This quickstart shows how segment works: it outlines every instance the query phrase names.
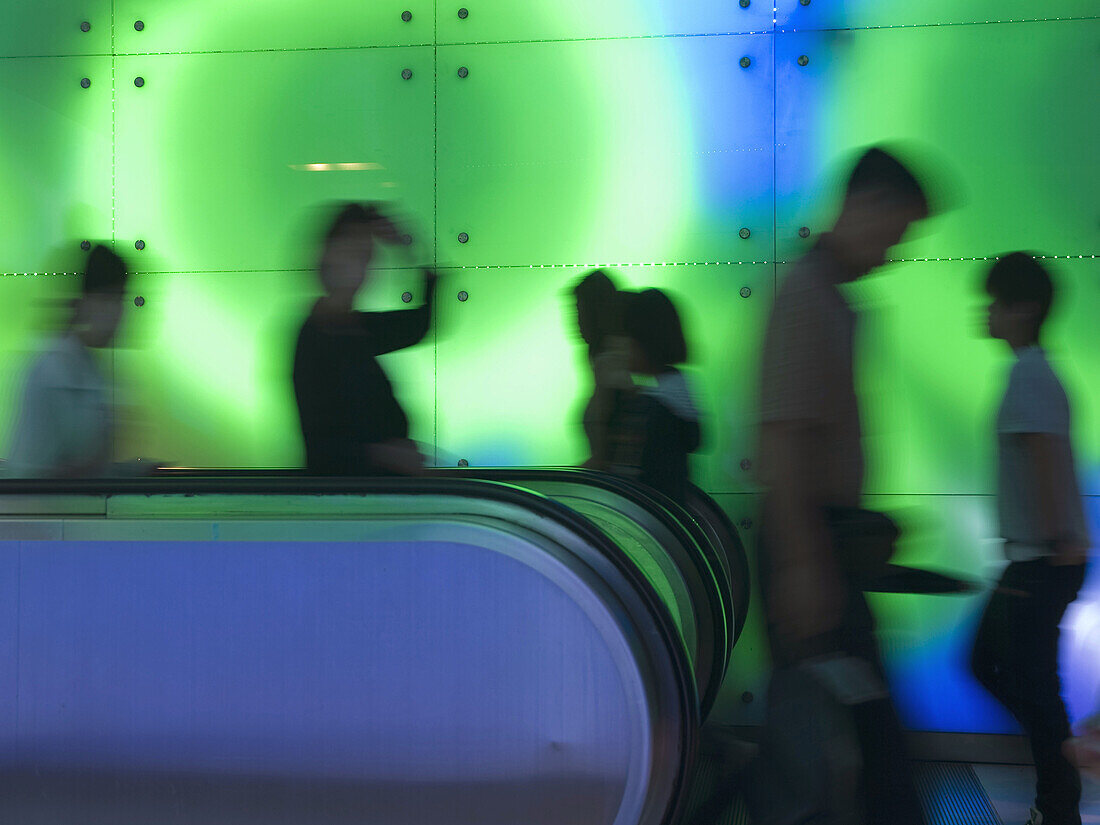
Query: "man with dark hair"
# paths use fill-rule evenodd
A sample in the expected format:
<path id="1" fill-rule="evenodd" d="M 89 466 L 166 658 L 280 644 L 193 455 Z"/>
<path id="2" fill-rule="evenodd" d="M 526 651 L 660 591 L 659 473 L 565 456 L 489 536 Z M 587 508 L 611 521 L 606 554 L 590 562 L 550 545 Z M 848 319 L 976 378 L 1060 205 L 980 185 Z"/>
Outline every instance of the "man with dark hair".
<path id="1" fill-rule="evenodd" d="M 123 260 L 106 246 L 98 245 L 88 255 L 80 296 L 75 302 L 67 330 L 38 359 L 28 374 L 21 410 L 9 453 L 6 474 L 12 477 L 66 478 L 104 476 L 111 466 L 114 447 L 114 415 L 108 385 L 93 350 L 111 347 L 120 323 L 127 272 Z"/>
<path id="2" fill-rule="evenodd" d="M 1081 780 L 1077 770 L 1063 751 L 1071 732 L 1060 690 L 1058 667 L 1059 623 L 1083 584 L 1089 543 L 1070 439 L 1070 409 L 1066 394 L 1040 345 L 1042 327 L 1052 304 L 1054 289 L 1049 273 L 1033 256 L 1018 251 L 997 260 L 988 273 L 986 288 L 992 299 L 988 313 L 989 335 L 1010 345 L 1016 359 L 997 418 L 999 464 L 997 493 L 1001 529 L 1008 564 L 981 620 L 971 663 L 976 677 L 1018 720 L 1029 737 L 1037 773 L 1037 794 L 1029 825 L 1080 825 Z"/>
<path id="3" fill-rule="evenodd" d="M 860 506 L 864 473 L 861 426 L 853 373 L 853 341 L 856 317 L 837 288 L 880 267 L 911 224 L 927 216 L 929 205 L 920 182 L 896 158 L 877 147 L 866 152 L 853 168 L 839 219 L 780 285 L 768 324 L 762 358 L 760 474 L 769 491 L 764 502 L 759 554 L 759 571 L 774 666 L 762 752 L 762 771 L 773 773 L 784 791 L 761 804 L 772 807 L 768 814 L 783 822 L 844 821 L 851 816 L 878 825 L 914 825 L 923 821 L 874 635 L 874 621 L 862 592 L 840 560 L 852 555 L 829 516 L 840 507 L 852 512 Z"/>

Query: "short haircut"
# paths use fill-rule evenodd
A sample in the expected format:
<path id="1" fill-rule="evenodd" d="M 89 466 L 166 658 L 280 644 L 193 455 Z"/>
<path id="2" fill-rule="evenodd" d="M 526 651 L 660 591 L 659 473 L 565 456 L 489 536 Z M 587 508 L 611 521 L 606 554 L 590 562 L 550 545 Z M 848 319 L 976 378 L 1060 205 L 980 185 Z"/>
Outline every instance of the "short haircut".
<path id="1" fill-rule="evenodd" d="M 659 367 L 670 367 L 687 361 L 688 351 L 680 317 L 673 303 L 665 293 L 657 289 L 648 289 L 638 293 L 624 293 L 623 306 L 624 330 L 627 336 L 636 342 L 651 365 Z"/>
<path id="2" fill-rule="evenodd" d="M 379 214 L 375 205 L 354 202 L 339 204 L 335 209 L 335 213 L 324 238 L 326 245 L 338 237 L 342 236 L 356 229 L 365 229 L 370 227 L 372 223 L 378 219 Z"/>
<path id="3" fill-rule="evenodd" d="M 82 287 L 83 294 L 120 294 L 124 291 L 127 280 L 126 266 L 121 257 L 104 245 L 96 245 L 88 255 Z"/>
<path id="4" fill-rule="evenodd" d="M 931 211 L 928 195 L 914 173 L 893 155 L 878 147 L 873 147 L 865 152 L 858 160 L 849 176 L 846 193 L 846 197 L 865 192 L 876 191 L 885 191 L 888 197 L 901 205 L 912 208 L 922 215 L 928 215 Z"/>
<path id="5" fill-rule="evenodd" d="M 986 290 L 990 296 L 1012 306 L 1031 302 L 1038 306 L 1038 314 L 1035 331 L 1037 335 L 1049 313 L 1053 302 L 1054 292 L 1053 282 L 1049 272 L 1031 253 L 1018 251 L 999 257 L 990 269 L 986 279 Z"/>

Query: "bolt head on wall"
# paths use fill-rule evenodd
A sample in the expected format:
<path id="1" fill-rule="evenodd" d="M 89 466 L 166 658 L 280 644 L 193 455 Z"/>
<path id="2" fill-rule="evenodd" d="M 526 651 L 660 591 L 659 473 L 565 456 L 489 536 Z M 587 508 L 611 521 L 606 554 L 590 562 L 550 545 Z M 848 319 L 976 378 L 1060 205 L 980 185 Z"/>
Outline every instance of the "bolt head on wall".
<path id="1" fill-rule="evenodd" d="M 80 247 L 83 251 L 89 251 L 91 248 L 91 244 L 89 240 L 85 240 L 81 242 Z"/>
<path id="2" fill-rule="evenodd" d="M 740 4 L 739 2 L 741 8 L 747 8 L 750 6 L 751 0 L 740 0 Z"/>
<path id="3" fill-rule="evenodd" d="M 141 32 L 145 27 L 145 23 L 141 20 L 137 20 L 134 24 L 135 30 Z"/>
<path id="4" fill-rule="evenodd" d="M 751 232 L 749 228 L 744 227 L 740 229 L 738 235 L 743 239 L 747 239 L 751 236 Z"/>
<path id="5" fill-rule="evenodd" d="M 747 56 L 745 56 L 740 59 L 740 64 L 742 68 L 750 68 L 752 60 Z"/>
<path id="6" fill-rule="evenodd" d="M 753 526 L 753 522 L 751 518 L 745 517 L 739 522 L 739 526 L 744 530 L 750 530 Z"/>
<path id="7" fill-rule="evenodd" d="M 82 88 L 87 89 L 90 87 L 91 83 L 90 78 L 85 77 L 81 79 L 80 84 Z"/>
<path id="8" fill-rule="evenodd" d="M 411 246 L 413 242 L 413 236 L 410 234 L 403 234 L 400 239 L 402 244 L 406 246 Z"/>
<path id="9" fill-rule="evenodd" d="M 746 286 L 741 288 L 739 293 L 742 298 L 748 298 L 752 295 L 752 289 Z"/>
<path id="10" fill-rule="evenodd" d="M 457 73 L 459 78 L 464 78 L 468 77 L 469 73 L 468 68 L 463 66 L 459 68 Z"/>
<path id="11" fill-rule="evenodd" d="M 460 302 L 466 302 L 469 296 L 467 291 L 463 290 L 458 293 L 457 297 Z"/>
<path id="12" fill-rule="evenodd" d="M 144 78 L 139 76 L 134 79 L 134 85 L 139 88 L 143 87 L 145 84 Z"/>
<path id="13" fill-rule="evenodd" d="M 800 0 L 800 4 L 803 6 L 807 6 L 811 4 L 811 0 Z"/>
<path id="14" fill-rule="evenodd" d="M 752 462 L 748 459 L 743 459 L 740 463 L 740 467 L 742 471 L 746 471 L 746 472 L 750 470 L 752 466 Z"/>
<path id="15" fill-rule="evenodd" d="M 811 233 L 809 227 L 803 225 L 798 231 L 799 236 L 802 238 L 808 238 Z"/>
<path id="16" fill-rule="evenodd" d="M 402 71 L 401 75 L 404 80 L 408 80 L 412 78 L 413 74 L 411 70 L 406 68 Z"/>
<path id="17" fill-rule="evenodd" d="M 469 239 L 469 235 L 465 232 L 461 232 L 458 236 L 458 241 L 463 244 L 467 243 Z"/>
<path id="18" fill-rule="evenodd" d="M 469 14 L 468 10 L 465 8 L 460 8 L 458 11 L 458 15 L 459 19 L 463 19 L 463 20 L 468 18 Z"/>
<path id="19" fill-rule="evenodd" d="M 146 245 L 144 240 L 137 240 L 135 243 L 135 248 L 139 251 L 144 250 Z"/>
<path id="20" fill-rule="evenodd" d="M 136 307 L 143 307 L 145 303 L 145 300 L 143 296 L 136 296 L 134 299 L 134 303 Z"/>
<path id="21" fill-rule="evenodd" d="M 799 66 L 805 66 L 809 64 L 809 59 L 807 55 L 800 55 L 797 61 Z"/>
<path id="22" fill-rule="evenodd" d="M 406 23 L 411 21 L 412 15 L 411 11 L 406 10 L 401 13 L 401 19 Z"/>
<path id="23" fill-rule="evenodd" d="M 91 30 L 91 23 L 88 21 L 83 21 L 80 25 L 81 31 L 86 33 Z"/>
<path id="24" fill-rule="evenodd" d="M 459 468 L 460 467 L 468 467 L 469 463 L 467 459 L 460 459 L 458 463 Z"/>
<path id="25" fill-rule="evenodd" d="M 405 303 L 410 303 L 414 297 L 411 292 L 406 291 L 402 294 L 401 299 Z"/>

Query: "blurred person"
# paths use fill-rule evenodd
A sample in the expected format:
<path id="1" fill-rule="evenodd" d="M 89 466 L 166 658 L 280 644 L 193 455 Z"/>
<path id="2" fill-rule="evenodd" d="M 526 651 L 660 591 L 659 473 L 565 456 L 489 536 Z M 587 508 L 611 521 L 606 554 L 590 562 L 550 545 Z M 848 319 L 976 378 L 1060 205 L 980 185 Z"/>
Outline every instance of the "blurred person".
<path id="1" fill-rule="evenodd" d="M 590 452 L 589 457 L 582 466 L 597 469 L 607 469 L 610 458 L 608 448 L 608 429 L 613 412 L 624 394 L 634 389 L 629 368 L 628 341 L 622 336 L 621 294 L 608 274 L 602 270 L 594 270 L 586 275 L 573 289 L 579 332 L 588 349 L 588 360 L 593 376 L 593 390 L 584 410 L 582 421 Z"/>
<path id="2" fill-rule="evenodd" d="M 5 473 L 10 477 L 68 478 L 99 477 L 117 473 L 112 461 L 117 430 L 109 383 L 94 352 L 112 347 L 120 324 L 127 273 L 124 261 L 106 246 L 97 245 L 88 254 L 79 297 L 72 304 L 72 312 L 65 331 L 40 355 L 28 373 Z"/>
<path id="3" fill-rule="evenodd" d="M 992 300 L 988 310 L 988 334 L 1010 346 L 1015 358 L 997 417 L 998 469 L 997 498 L 1005 556 L 1009 562 L 983 614 L 974 645 L 971 665 L 978 680 L 1015 716 L 1029 738 L 1037 774 L 1037 792 L 1029 825 L 1080 825 L 1081 780 L 1078 771 L 1063 750 L 1071 735 L 1058 672 L 1059 625 L 1069 605 L 1076 599 L 1084 581 L 1089 542 L 1071 442 L 1071 411 L 1065 390 L 1041 346 L 1042 328 L 1054 299 L 1054 285 L 1046 268 L 1028 253 L 1016 252 L 998 259 L 989 270 L 985 287 Z"/>
<path id="4" fill-rule="evenodd" d="M 376 206 L 351 203 L 342 206 L 324 237 L 319 269 L 320 282 L 324 292 L 299 331 L 293 366 L 293 382 L 305 445 L 307 470 L 313 475 L 405 475 L 421 473 L 425 460 L 409 436 L 409 422 L 377 357 L 412 346 L 423 340 L 430 330 L 436 282 L 435 271 L 424 268 L 424 299 L 418 308 L 385 312 L 362 312 L 353 310 L 355 297 L 369 276 L 377 244 L 401 245 L 401 234 L 390 219 L 382 215 Z"/>
<path id="5" fill-rule="evenodd" d="M 824 234 L 780 285 L 766 329 L 761 374 L 760 474 L 766 489 L 758 554 L 759 574 L 773 664 L 757 779 L 748 790 L 760 822 L 867 822 L 876 825 L 909 825 L 924 822 L 874 634 L 876 625 L 858 582 L 875 563 L 888 559 L 897 532 L 888 518 L 860 509 L 864 474 L 861 422 L 853 372 L 856 315 L 837 288 L 878 269 L 912 224 L 930 214 L 926 191 L 907 167 L 880 147 L 862 154 L 849 176 L 841 211 L 831 231 Z"/>
<path id="6" fill-rule="evenodd" d="M 611 417 L 609 432 L 610 471 L 637 480 L 681 503 L 686 502 L 689 477 L 688 456 L 699 448 L 701 441 L 699 414 L 684 375 L 676 366 L 688 360 L 687 346 L 679 314 L 666 294 L 654 288 L 637 293 L 621 293 L 623 330 L 629 345 L 629 370 L 649 382 L 622 397 Z"/>

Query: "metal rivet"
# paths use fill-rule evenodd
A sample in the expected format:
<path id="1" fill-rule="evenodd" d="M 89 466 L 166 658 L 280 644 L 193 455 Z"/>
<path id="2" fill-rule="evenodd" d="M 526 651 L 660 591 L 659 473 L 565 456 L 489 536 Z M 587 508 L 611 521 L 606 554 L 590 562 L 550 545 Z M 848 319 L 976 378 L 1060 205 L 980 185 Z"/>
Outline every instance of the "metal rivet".
<path id="1" fill-rule="evenodd" d="M 81 79 L 80 84 L 82 88 L 86 89 L 90 87 L 91 83 L 90 79 L 86 77 Z"/>
<path id="2" fill-rule="evenodd" d="M 91 25 L 89 21 L 85 21 L 80 24 L 81 31 L 86 33 L 90 31 Z"/>
<path id="3" fill-rule="evenodd" d="M 809 64 L 809 59 L 807 55 L 800 55 L 797 62 L 801 66 L 805 66 Z"/>
<path id="4" fill-rule="evenodd" d="M 402 294 L 401 298 L 404 303 L 410 303 L 414 297 L 411 292 L 406 291 Z"/>
<path id="5" fill-rule="evenodd" d="M 740 229 L 739 236 L 743 239 L 748 239 L 751 235 L 751 231 L 746 227 Z"/>
<path id="6" fill-rule="evenodd" d="M 411 79 L 413 74 L 411 70 L 406 68 L 402 71 L 401 75 L 404 80 L 408 80 Z"/>
<path id="7" fill-rule="evenodd" d="M 740 288 L 740 296 L 743 298 L 748 298 L 752 295 L 752 290 L 748 286 Z"/>
<path id="8" fill-rule="evenodd" d="M 748 68 L 751 64 L 751 59 L 747 56 L 743 56 L 740 61 L 741 68 Z"/>
<path id="9" fill-rule="evenodd" d="M 465 19 L 468 17 L 469 13 L 466 8 L 460 8 L 458 11 L 458 15 L 459 19 Z"/>
<path id="10" fill-rule="evenodd" d="M 140 307 L 144 306 L 145 302 L 144 297 L 140 296 L 136 296 L 134 299 L 135 306 Z"/>
<path id="11" fill-rule="evenodd" d="M 750 0 L 740 0 L 740 4 L 741 8 L 748 8 L 750 5 Z"/>
<path id="12" fill-rule="evenodd" d="M 741 701 L 745 704 L 751 704 L 754 700 L 754 694 L 749 691 L 744 691 L 741 696 Z"/>
<path id="13" fill-rule="evenodd" d="M 469 296 L 467 291 L 464 290 L 459 292 L 457 297 L 460 302 L 466 302 Z"/>
<path id="14" fill-rule="evenodd" d="M 411 21 L 412 15 L 411 11 L 406 10 L 402 13 L 401 18 L 406 23 Z"/>
<path id="15" fill-rule="evenodd" d="M 144 29 L 145 25 L 142 20 L 137 20 L 134 24 L 135 30 L 140 32 Z"/>
<path id="16" fill-rule="evenodd" d="M 401 241 L 403 245 L 408 246 L 412 245 L 413 241 L 413 236 L 410 234 L 403 234 L 401 237 Z"/>
<path id="17" fill-rule="evenodd" d="M 810 234 L 810 230 L 809 227 L 803 226 L 798 231 L 798 233 L 801 238 L 808 238 Z"/>
<path id="18" fill-rule="evenodd" d="M 750 470 L 752 466 L 752 462 L 748 459 L 743 459 L 740 463 L 740 468 L 744 471 Z"/>
<path id="19" fill-rule="evenodd" d="M 140 250 L 144 250 L 145 246 L 144 240 L 137 240 L 135 243 L 135 248 L 140 251 Z"/>
<path id="20" fill-rule="evenodd" d="M 91 248 L 91 242 L 85 240 L 81 242 L 80 246 L 83 251 L 89 251 Z"/>
<path id="21" fill-rule="evenodd" d="M 807 6 L 811 4 L 811 0 L 800 0 L 800 4 L 803 6 Z"/>
<path id="22" fill-rule="evenodd" d="M 460 459 L 458 463 L 459 468 L 460 467 L 468 467 L 469 463 L 467 459 Z"/>
<path id="23" fill-rule="evenodd" d="M 460 78 L 466 78 L 469 73 L 468 67 L 460 67 L 457 73 Z"/>
<path id="24" fill-rule="evenodd" d="M 144 78 L 139 76 L 134 79 L 134 85 L 139 88 L 144 86 L 145 82 Z"/>
<path id="25" fill-rule="evenodd" d="M 751 518 L 745 517 L 740 522 L 740 527 L 744 530 L 750 530 L 753 526 L 753 522 Z"/>
<path id="26" fill-rule="evenodd" d="M 458 236 L 458 241 L 463 244 L 467 243 L 469 239 L 469 235 L 465 232 L 461 232 Z"/>

